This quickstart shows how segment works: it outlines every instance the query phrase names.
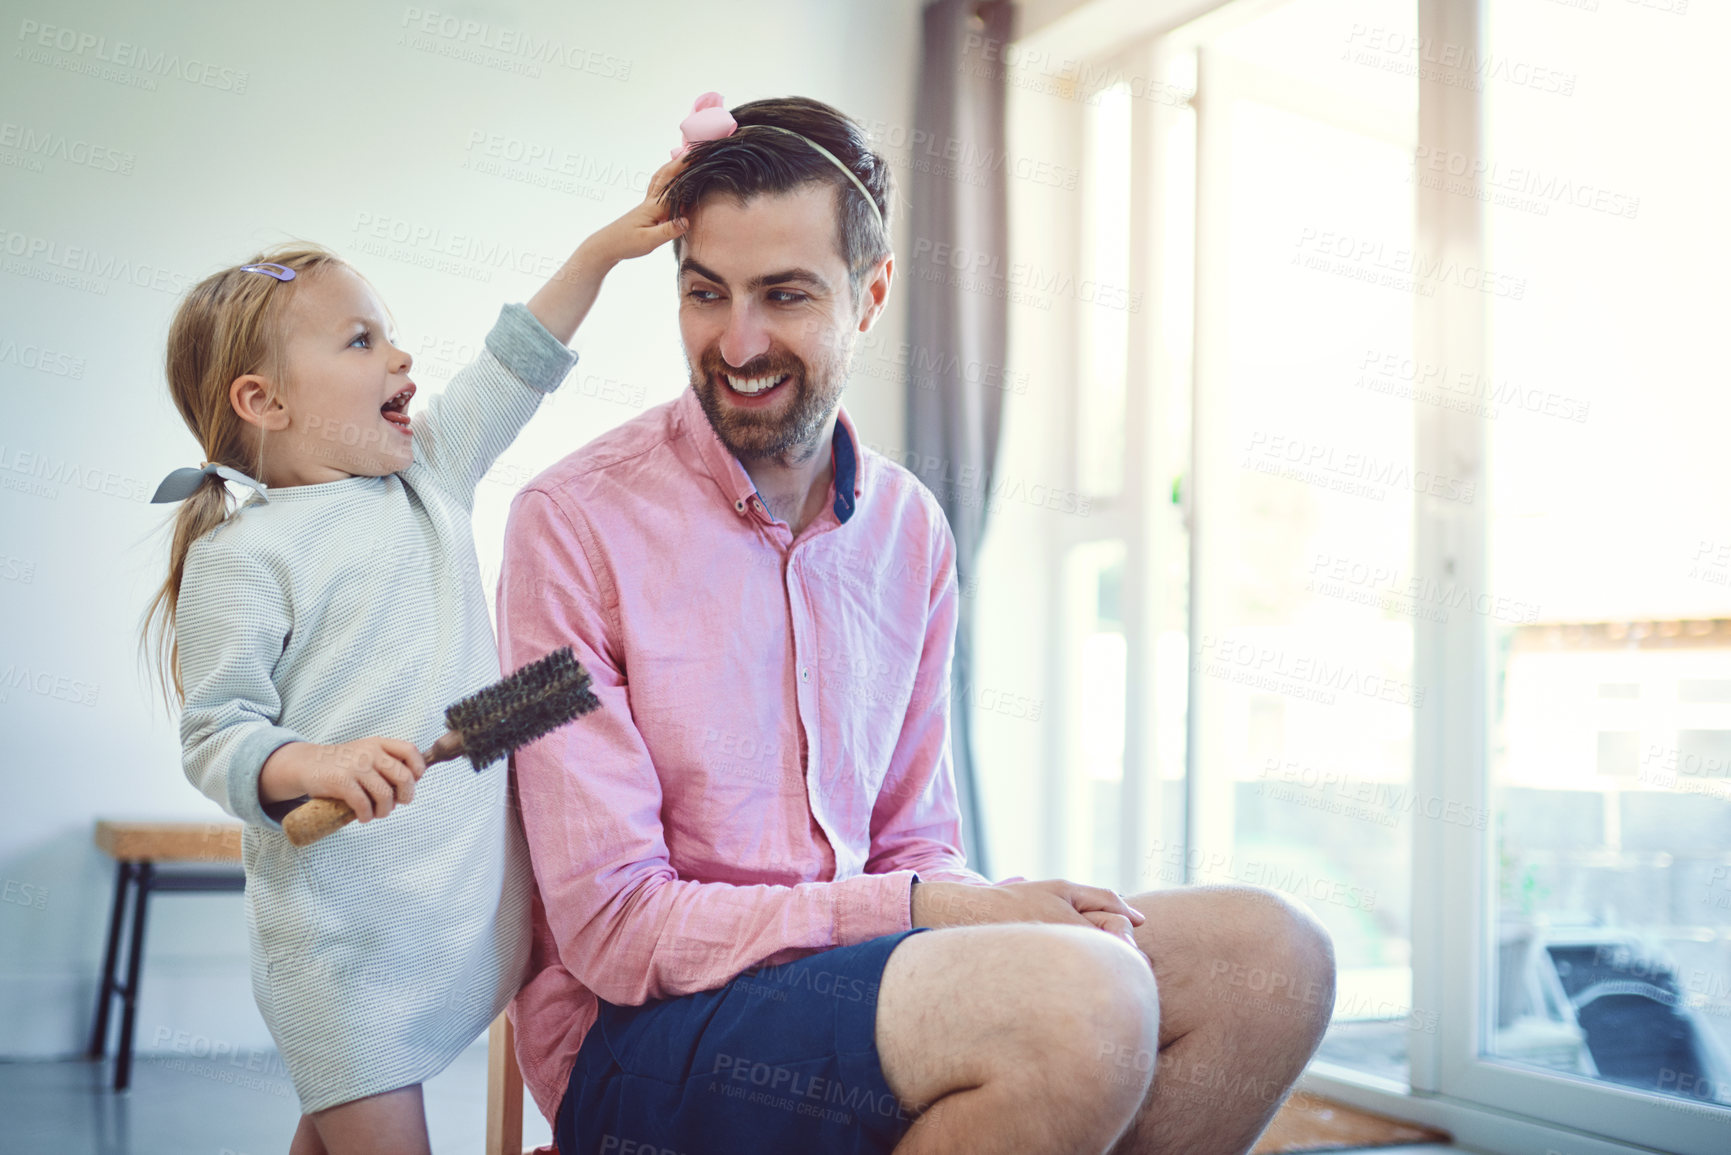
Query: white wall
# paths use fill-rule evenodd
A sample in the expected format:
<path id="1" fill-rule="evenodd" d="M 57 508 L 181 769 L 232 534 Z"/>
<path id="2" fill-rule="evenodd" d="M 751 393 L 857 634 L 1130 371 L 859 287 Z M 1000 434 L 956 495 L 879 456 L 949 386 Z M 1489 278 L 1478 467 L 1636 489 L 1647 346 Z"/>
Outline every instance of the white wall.
<path id="1" fill-rule="evenodd" d="M 76 1054 L 86 1040 L 113 871 L 90 843 L 96 817 L 219 817 L 181 775 L 176 724 L 154 703 L 134 657 L 140 613 L 165 568 L 164 509 L 147 503 L 163 474 L 203 456 L 170 403 L 160 369 L 165 329 L 180 292 L 204 275 L 281 239 L 315 239 L 353 258 L 394 312 L 423 390 L 439 389 L 481 339 L 504 301 L 525 300 L 548 272 L 588 233 L 628 209 L 677 139 L 676 126 L 699 91 L 720 90 L 729 102 L 800 93 L 836 104 L 888 139 L 906 139 L 917 54 L 919 0 L 690 0 L 383 3 L 123 3 L 118 0 L 0 0 L 0 757 L 7 802 L 0 814 L 0 1057 Z M 481 486 L 474 524 L 484 573 L 496 576 L 507 502 L 527 478 L 584 442 L 685 387 L 668 253 L 616 270 L 578 338 L 580 366 Z M 249 993 L 239 896 L 165 896 L 155 902 L 138 1031 L 141 1050 L 179 1030 L 242 1048 L 269 1045 Z M 846 402 L 868 442 L 901 446 L 900 311 L 894 309 L 857 360 Z M 555 43 L 566 59 L 512 72 L 534 59 L 479 45 L 527 38 Z M 482 166 L 491 139 L 546 160 Z"/>

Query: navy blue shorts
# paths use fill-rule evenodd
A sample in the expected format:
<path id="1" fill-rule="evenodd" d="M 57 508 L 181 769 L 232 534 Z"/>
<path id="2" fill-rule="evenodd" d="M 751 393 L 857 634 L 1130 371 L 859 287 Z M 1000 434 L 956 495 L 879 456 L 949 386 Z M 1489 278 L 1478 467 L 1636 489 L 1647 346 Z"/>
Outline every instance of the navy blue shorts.
<path id="1" fill-rule="evenodd" d="M 764 1152 L 797 1152 L 803 1155 L 860 1155 L 891 1152 L 912 1121 L 885 1083 L 875 1042 L 877 994 L 884 966 L 895 947 L 917 928 L 744 973 L 720 989 L 626 1008 L 600 1001 L 598 1019 L 580 1048 L 554 1128 L 559 1155 L 760 1155 Z"/>

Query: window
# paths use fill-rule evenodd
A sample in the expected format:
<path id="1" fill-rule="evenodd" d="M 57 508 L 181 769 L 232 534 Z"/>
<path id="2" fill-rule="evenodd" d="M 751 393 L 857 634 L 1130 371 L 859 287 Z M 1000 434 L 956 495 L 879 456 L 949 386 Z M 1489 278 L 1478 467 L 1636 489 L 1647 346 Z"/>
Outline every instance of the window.
<path id="1" fill-rule="evenodd" d="M 1005 505 L 987 528 L 977 624 L 982 667 L 1017 671 L 1051 711 L 1035 728 L 976 716 L 984 805 L 997 869 L 1133 888 L 1233 880 L 1285 890 L 1330 926 L 1341 967 L 1339 1003 L 1310 1084 L 1362 1105 L 1445 1125 L 1489 1151 L 1572 1133 L 1687 1152 L 1723 1151 L 1731 1117 L 1731 509 L 1719 442 L 1731 416 L 1712 339 L 1731 310 L 1731 225 L 1719 205 L 1731 166 L 1713 142 L 1731 102 L 1711 54 L 1731 39 L 1731 11 L 1684 4 L 1292 0 L 1227 5 L 1180 29 L 1156 3 L 1104 53 L 1096 20 L 1079 67 L 1010 86 L 1011 151 L 1076 169 L 1073 192 L 1011 181 L 1012 259 L 1053 290 L 1011 303 L 1012 365 L 1030 387 L 1007 404 L 1002 473 L 1064 483 L 1077 499 L 1069 516 Z M 1123 279 L 1122 314 L 1061 290 L 1067 276 L 1097 284 Z M 1030 72 L 1067 58 L 1067 22 L 1028 46 Z"/>

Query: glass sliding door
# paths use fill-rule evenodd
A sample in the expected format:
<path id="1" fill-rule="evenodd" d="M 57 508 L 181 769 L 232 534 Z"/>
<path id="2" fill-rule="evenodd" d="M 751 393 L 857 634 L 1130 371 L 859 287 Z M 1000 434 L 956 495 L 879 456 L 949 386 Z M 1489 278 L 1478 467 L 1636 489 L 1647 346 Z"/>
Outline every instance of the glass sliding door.
<path id="1" fill-rule="evenodd" d="M 1412 1022 L 1410 907 L 1412 829 L 1428 813 L 1411 780 L 1413 718 L 1428 691 L 1413 675 L 1413 623 L 1439 609 L 1412 581 L 1414 491 L 1431 482 L 1415 474 L 1410 376 L 1414 296 L 1426 289 L 1401 265 L 1412 247 L 1412 169 L 1417 103 L 1414 77 L 1353 60 L 1347 35 L 1355 24 L 1381 25 L 1411 40 L 1412 11 L 1378 1 L 1292 0 L 1206 41 L 1199 59 L 1198 285 L 1195 396 L 1195 615 L 1190 647 L 1194 730 L 1189 881 L 1268 886 L 1310 909 L 1333 934 L 1340 969 L 1335 1020 L 1322 1054 L 1329 1061 L 1404 1084 Z"/>
<path id="2" fill-rule="evenodd" d="M 1477 973 L 1445 984 L 1447 1009 L 1470 1028 L 1446 1037 L 1442 1091 L 1625 1141 L 1696 1153 L 1731 1151 L 1731 544 L 1731 488 L 1722 445 L 1731 414 L 1721 355 L 1731 292 L 1722 270 L 1731 254 L 1731 228 L 1722 205 L 1731 169 L 1719 144 L 1731 119 L 1731 84 L 1718 56 L 1731 40 L 1731 11 L 1722 5 L 1605 3 L 1588 8 L 1488 0 L 1480 8 L 1480 146 L 1468 154 L 1433 153 L 1421 169 L 1442 196 L 1475 199 L 1483 215 L 1482 362 L 1442 377 L 1449 402 L 1474 414 L 1485 485 L 1478 525 L 1487 598 L 1475 610 L 1484 670 L 1484 752 L 1478 768 L 1462 768 L 1452 789 L 1489 807 L 1489 826 L 1458 843 L 1479 865 L 1444 885 L 1445 902 L 1472 911 Z"/>
<path id="3" fill-rule="evenodd" d="M 1731 1153 L 1731 477 L 1722 443 L 1731 424 L 1731 387 L 1717 355 L 1731 310 L 1731 154 L 1720 143 L 1731 112 L 1731 6 L 1692 0 L 1240 0 L 1186 25 L 1109 45 L 1042 42 L 1030 61 L 1084 59 L 1099 85 L 1011 85 L 1025 150 L 1075 167 L 1074 195 L 1013 187 L 1019 261 L 1054 280 L 1127 285 L 1122 315 L 1089 298 L 1015 313 L 1012 357 L 1035 385 L 1008 406 L 1005 461 L 1022 475 L 1070 486 L 1087 516 L 1005 508 L 987 541 L 1003 593 L 981 650 L 1011 673 L 1026 669 L 1046 726 L 985 718 L 994 772 L 1018 766 L 1022 873 L 1063 874 L 1129 888 L 1242 882 L 1277 890 L 1312 910 L 1334 935 L 1340 972 L 1333 1024 L 1304 1087 L 1448 1129 L 1475 1151 Z"/>

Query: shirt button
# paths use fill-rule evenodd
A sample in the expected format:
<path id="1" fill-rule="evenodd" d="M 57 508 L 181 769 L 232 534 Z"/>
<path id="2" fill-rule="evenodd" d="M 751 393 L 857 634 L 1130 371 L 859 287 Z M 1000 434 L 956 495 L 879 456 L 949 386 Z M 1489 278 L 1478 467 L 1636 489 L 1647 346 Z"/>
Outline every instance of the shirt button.
<path id="1" fill-rule="evenodd" d="M 735 505 L 736 512 L 743 514 L 746 508 L 746 502 L 741 498 L 740 500 L 736 500 Z"/>
<path id="2" fill-rule="evenodd" d="M 809 682 L 810 678 L 810 674 L 809 667 L 802 667 L 800 672 L 801 682 Z"/>

